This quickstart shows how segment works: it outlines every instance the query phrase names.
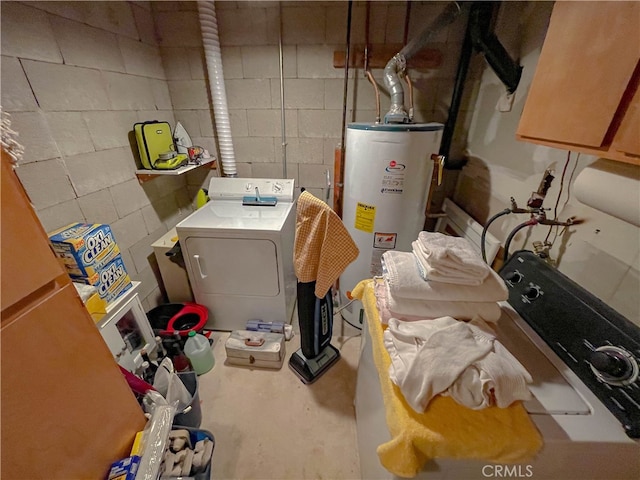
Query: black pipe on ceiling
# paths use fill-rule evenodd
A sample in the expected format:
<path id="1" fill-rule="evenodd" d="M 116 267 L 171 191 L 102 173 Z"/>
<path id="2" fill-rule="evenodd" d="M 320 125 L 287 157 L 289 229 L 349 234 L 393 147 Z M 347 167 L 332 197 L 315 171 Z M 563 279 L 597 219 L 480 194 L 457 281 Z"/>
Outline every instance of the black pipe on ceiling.
<path id="1" fill-rule="evenodd" d="M 448 117 L 443 130 L 443 136 L 439 152 L 445 159 L 444 165 L 446 169 L 453 170 L 461 169 L 466 163 L 465 159 L 452 160 L 449 156 L 452 141 L 457 120 L 473 49 L 483 54 L 488 63 L 505 86 L 509 93 L 515 92 L 521 77 L 522 68 L 517 62 L 513 61 L 491 29 L 492 21 L 500 6 L 500 2 L 492 1 L 480 1 L 472 3 L 470 11 L 456 76 Z"/>
<path id="2" fill-rule="evenodd" d="M 444 166 L 446 169 L 453 170 L 461 169 L 466 163 L 466 159 L 452 161 L 449 156 L 452 141 L 457 120 L 469 66 L 473 50 L 473 47 L 469 25 L 470 21 L 468 21 L 456 74 L 454 88 L 449 109 L 448 116 L 443 129 L 443 134 L 439 151 L 439 155 L 443 156 L 445 160 Z"/>

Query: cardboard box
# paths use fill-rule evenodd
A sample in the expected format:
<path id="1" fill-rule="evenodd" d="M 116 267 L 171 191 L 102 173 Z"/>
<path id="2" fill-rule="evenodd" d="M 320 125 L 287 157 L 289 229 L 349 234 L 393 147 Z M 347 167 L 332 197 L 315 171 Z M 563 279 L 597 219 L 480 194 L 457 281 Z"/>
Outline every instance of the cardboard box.
<path id="1" fill-rule="evenodd" d="M 113 463 L 109 472 L 108 480 L 135 480 L 136 475 L 141 459 L 139 456 L 132 456 Z"/>
<path id="2" fill-rule="evenodd" d="M 69 275 L 74 279 L 89 279 L 87 283 L 94 284 L 98 281 L 97 276 L 99 271 L 121 253 L 109 225 L 99 224 L 73 223 L 53 232 L 49 233 L 49 239 L 53 249 L 57 256 L 62 259 Z"/>
<path id="3" fill-rule="evenodd" d="M 107 303 L 104 299 L 100 297 L 98 293 L 94 293 L 84 304 L 96 324 L 106 315 L 107 311 L 106 312 Z"/>
<path id="4" fill-rule="evenodd" d="M 75 281 L 81 281 L 95 286 L 98 292 L 99 297 L 108 303 L 114 300 L 132 287 L 131 279 L 126 270 L 124 263 L 120 254 L 119 254 L 103 267 L 99 269 L 94 277 L 79 279 Z"/>
<path id="5" fill-rule="evenodd" d="M 85 307 L 95 322 L 98 323 L 106 314 L 107 302 L 99 296 L 97 289 L 93 286 L 75 281 L 73 284 L 77 291 Z"/>

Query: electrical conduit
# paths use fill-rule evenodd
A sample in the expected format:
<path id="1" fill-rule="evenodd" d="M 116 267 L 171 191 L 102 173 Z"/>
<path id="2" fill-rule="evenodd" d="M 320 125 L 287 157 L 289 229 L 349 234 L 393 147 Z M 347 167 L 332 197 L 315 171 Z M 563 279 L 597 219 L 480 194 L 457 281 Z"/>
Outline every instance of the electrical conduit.
<path id="1" fill-rule="evenodd" d="M 223 175 L 229 177 L 237 177 L 236 162 L 232 139 L 223 71 L 216 13 L 214 1 L 199 1 L 197 4 L 203 42 L 210 89 L 213 103 L 218 143 L 220 154 Z"/>
<path id="2" fill-rule="evenodd" d="M 284 87 L 283 39 L 282 2 L 279 2 L 279 65 L 280 87 L 280 95 L 281 103 L 280 101 L 281 113 L 281 137 L 283 169 L 283 178 L 287 179 L 287 154 L 286 150 L 287 146 L 286 135 L 285 110 Z"/>
<path id="3" fill-rule="evenodd" d="M 343 197 L 344 185 L 345 159 L 346 116 L 347 112 L 348 80 L 350 57 L 350 46 L 352 13 L 352 0 L 349 0 L 347 10 L 346 54 L 344 70 L 343 99 L 341 139 L 339 157 L 337 151 L 334 163 L 334 199 L 333 208 L 337 215 L 342 218 Z"/>

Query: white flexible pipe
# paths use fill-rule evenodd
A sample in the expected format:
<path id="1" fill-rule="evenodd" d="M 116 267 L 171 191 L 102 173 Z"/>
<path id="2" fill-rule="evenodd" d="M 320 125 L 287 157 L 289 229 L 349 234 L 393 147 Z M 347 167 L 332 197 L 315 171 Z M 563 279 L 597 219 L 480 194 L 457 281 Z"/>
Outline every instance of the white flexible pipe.
<path id="1" fill-rule="evenodd" d="M 215 6 L 213 1 L 198 1 L 197 3 L 205 55 L 210 88 L 213 104 L 223 175 L 229 177 L 237 177 L 235 155 L 233 146 L 224 80 Z"/>

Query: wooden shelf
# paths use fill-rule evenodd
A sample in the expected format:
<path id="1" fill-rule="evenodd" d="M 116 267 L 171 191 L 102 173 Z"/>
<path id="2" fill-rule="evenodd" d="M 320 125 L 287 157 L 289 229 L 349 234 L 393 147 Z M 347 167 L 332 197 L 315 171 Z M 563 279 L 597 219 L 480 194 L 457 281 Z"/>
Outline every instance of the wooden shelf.
<path id="1" fill-rule="evenodd" d="M 140 169 L 135 172 L 138 179 L 141 184 L 157 177 L 158 176 L 176 176 L 184 174 L 188 172 L 206 165 L 210 165 L 209 168 L 213 169 L 217 168 L 216 157 L 211 157 L 203 160 L 200 164 L 193 164 L 185 166 L 172 170 L 156 170 Z"/>

